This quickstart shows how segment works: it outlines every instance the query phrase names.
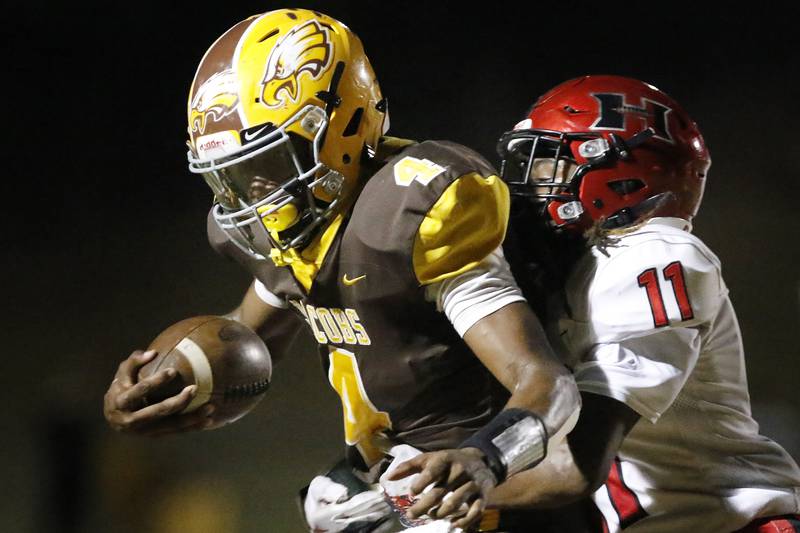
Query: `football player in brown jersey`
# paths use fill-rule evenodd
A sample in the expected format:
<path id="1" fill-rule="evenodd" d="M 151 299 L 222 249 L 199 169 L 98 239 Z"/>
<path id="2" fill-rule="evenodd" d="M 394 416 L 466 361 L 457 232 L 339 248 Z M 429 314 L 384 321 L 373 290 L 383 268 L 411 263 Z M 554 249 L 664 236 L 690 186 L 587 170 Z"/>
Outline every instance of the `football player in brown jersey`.
<path id="1" fill-rule="evenodd" d="M 267 335 L 271 350 L 291 335 L 293 315 L 306 322 L 318 344 L 331 384 L 341 397 L 349 466 L 373 473 L 397 444 L 431 453 L 418 466 L 417 484 L 434 485 L 421 499 L 431 501 L 448 496 L 460 510 L 452 526 L 474 525 L 481 516 L 489 491 L 507 477 L 536 464 L 545 455 L 548 442 L 569 430 L 576 418 L 580 400 L 572 376 L 552 353 L 537 319 L 521 296 L 500 248 L 506 229 L 509 206 L 508 189 L 481 155 L 451 142 L 413 142 L 383 137 L 388 127 L 388 109 L 359 39 L 339 21 L 309 10 L 284 9 L 251 17 L 230 28 L 206 51 L 195 76 L 188 101 L 189 171 L 202 176 L 216 197 L 207 221 L 211 246 L 245 267 L 256 279 L 231 317 Z M 136 370 L 154 355 L 137 351 L 123 361 L 105 397 L 105 417 L 115 430 L 151 435 L 204 428 L 206 412 L 182 414 L 195 392 L 191 387 L 160 403 L 141 408 L 145 393 L 173 378 L 166 370 L 137 383 Z"/>

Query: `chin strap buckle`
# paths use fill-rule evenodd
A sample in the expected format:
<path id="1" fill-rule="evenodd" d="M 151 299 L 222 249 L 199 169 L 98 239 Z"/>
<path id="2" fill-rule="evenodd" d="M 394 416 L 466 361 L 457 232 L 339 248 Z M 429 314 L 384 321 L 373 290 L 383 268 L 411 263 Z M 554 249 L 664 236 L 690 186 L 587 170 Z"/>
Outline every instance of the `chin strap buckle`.
<path id="1" fill-rule="evenodd" d="M 583 205 L 578 201 L 571 201 L 558 206 L 557 210 L 557 215 L 566 222 L 571 222 L 578 219 L 584 211 Z"/>

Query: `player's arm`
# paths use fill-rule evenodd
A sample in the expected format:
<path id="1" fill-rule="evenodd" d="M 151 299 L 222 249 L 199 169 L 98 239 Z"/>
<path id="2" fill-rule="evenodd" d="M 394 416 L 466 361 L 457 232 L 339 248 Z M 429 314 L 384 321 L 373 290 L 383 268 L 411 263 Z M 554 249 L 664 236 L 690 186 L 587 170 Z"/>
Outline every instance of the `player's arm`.
<path id="1" fill-rule="evenodd" d="M 474 523 L 480 516 L 492 488 L 508 474 L 519 468 L 524 469 L 543 455 L 547 445 L 547 435 L 558 435 L 562 427 L 568 431 L 571 427 L 569 420 L 579 409 L 580 399 L 573 377 L 552 352 L 540 323 L 525 302 L 516 302 L 508 305 L 475 323 L 464 335 L 465 341 L 496 378 L 512 393 L 504 410 L 485 428 L 486 435 L 466 441 L 462 448 L 422 454 L 400 466 L 391 476 L 395 479 L 414 473 L 420 474 L 411 487 L 413 494 L 419 494 L 433 482 L 436 487 L 424 493 L 409 511 L 411 517 L 426 514 L 436 517 L 458 516 L 459 510 L 466 503 L 468 513 L 453 523 L 457 526 L 465 527 Z M 508 447 L 491 445 L 492 437 L 510 428 Z M 514 448 L 521 449 L 526 457 L 514 457 Z M 499 461 L 502 472 L 489 466 Z M 535 431 L 539 422 L 543 425 L 544 431 Z M 494 457 L 488 457 L 489 449 L 493 446 Z M 444 499 L 449 491 L 453 494 Z"/>
<path id="2" fill-rule="evenodd" d="M 641 419 L 642 424 L 655 423 L 672 404 L 680 392 L 698 359 L 702 343 L 700 334 L 701 326 L 716 317 L 725 290 L 719 274 L 718 262 L 687 238 L 682 243 L 668 243 L 655 239 L 627 248 L 596 273 L 587 296 L 590 315 L 580 319 L 590 321 L 597 334 L 622 336 L 618 341 L 594 344 L 575 369 L 575 377 L 584 400 L 579 422 L 564 442 L 553 447 L 545 461 L 533 469 L 514 476 L 493 491 L 491 505 L 508 508 L 544 508 L 562 505 L 592 493 L 604 482 L 613 459 L 628 432 Z M 673 280 L 656 278 L 651 283 L 661 283 L 659 292 L 640 282 L 643 272 L 662 272 L 674 273 Z M 661 317 L 653 310 L 662 306 L 666 317 Z M 678 305 L 685 298 L 687 308 Z M 675 273 L 676 264 L 681 270 Z"/>
<path id="3" fill-rule="evenodd" d="M 461 527 L 472 524 L 478 519 L 492 487 L 518 468 L 526 468 L 541 458 L 549 434 L 556 434 L 579 408 L 580 398 L 572 376 L 552 352 L 541 325 L 520 294 L 498 247 L 503 239 L 508 212 L 507 191 L 500 181 L 471 174 L 456 180 L 428 214 L 420 229 L 415 250 L 415 270 L 420 281 L 439 290 L 438 303 L 475 354 L 487 368 L 512 393 L 506 409 L 460 448 L 423 454 L 399 466 L 390 477 L 397 479 L 416 473 L 420 474 L 410 489 L 417 494 L 434 482 L 436 487 L 426 492 L 410 510 L 410 515 L 448 516 L 466 503 L 469 507 L 467 515 L 454 523 Z M 504 450 L 492 444 L 492 438 L 503 432 L 510 440 Z M 514 456 L 512 448 L 521 448 L 524 456 Z M 444 500 L 448 492 L 454 493 Z"/>
<path id="4" fill-rule="evenodd" d="M 269 348 L 273 363 L 278 362 L 286 356 L 298 333 L 302 328 L 302 322 L 292 313 L 288 312 L 284 305 L 273 295 L 267 292 L 266 288 L 256 280 L 250 285 L 241 302 L 235 309 L 225 315 L 226 317 L 237 321 L 249 327 L 260 335 Z"/>
<path id="5" fill-rule="evenodd" d="M 488 506 L 503 509 L 536 509 L 562 506 L 590 495 L 605 482 L 611 464 L 624 438 L 640 417 L 635 411 L 621 402 L 605 396 L 582 392 L 582 406 L 579 419 L 574 429 L 566 438 L 550 446 L 546 459 L 535 467 L 512 476 L 493 490 L 488 500 Z"/>
<path id="6" fill-rule="evenodd" d="M 187 414 L 181 414 L 196 394 L 196 385 L 188 386 L 176 395 L 151 405 L 146 405 L 145 398 L 150 392 L 164 385 L 177 376 L 175 370 L 170 368 L 162 370 L 140 381 L 137 377 L 140 368 L 155 357 L 156 352 L 136 350 L 120 364 L 104 398 L 104 416 L 111 427 L 118 431 L 153 436 L 202 429 L 210 425 L 214 406 L 208 405 Z M 239 321 L 262 334 L 269 348 L 279 355 L 284 352 L 296 333 L 298 322 L 289 311 L 265 302 L 255 291 L 251 284 L 240 304 L 226 316 Z"/>
<path id="7" fill-rule="evenodd" d="M 543 423 L 548 435 L 555 435 L 580 406 L 579 394 L 572 375 L 552 351 L 540 322 L 525 302 L 514 302 L 478 321 L 464 334 L 464 339 L 479 359 L 511 394 L 505 409 L 516 408 L 536 413 Z"/>

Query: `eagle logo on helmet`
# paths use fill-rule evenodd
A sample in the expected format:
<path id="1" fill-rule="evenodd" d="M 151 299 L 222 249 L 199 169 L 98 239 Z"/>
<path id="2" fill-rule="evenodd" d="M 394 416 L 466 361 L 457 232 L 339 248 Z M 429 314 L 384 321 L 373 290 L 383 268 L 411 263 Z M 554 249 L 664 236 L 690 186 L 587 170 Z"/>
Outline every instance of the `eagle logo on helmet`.
<path id="1" fill-rule="evenodd" d="M 203 83 L 192 100 L 190 120 L 191 132 L 204 133 L 209 120 L 218 122 L 235 111 L 239 102 L 238 89 L 238 83 L 235 72 L 231 69 L 227 69 L 213 75 Z"/>
<path id="2" fill-rule="evenodd" d="M 267 61 L 266 73 L 263 79 L 261 100 L 267 107 L 276 108 L 287 104 L 287 97 L 294 103 L 298 101 L 300 85 L 299 78 L 305 73 L 313 79 L 318 79 L 330 66 L 332 55 L 332 46 L 327 30 L 313 20 L 294 28 L 275 45 Z"/>

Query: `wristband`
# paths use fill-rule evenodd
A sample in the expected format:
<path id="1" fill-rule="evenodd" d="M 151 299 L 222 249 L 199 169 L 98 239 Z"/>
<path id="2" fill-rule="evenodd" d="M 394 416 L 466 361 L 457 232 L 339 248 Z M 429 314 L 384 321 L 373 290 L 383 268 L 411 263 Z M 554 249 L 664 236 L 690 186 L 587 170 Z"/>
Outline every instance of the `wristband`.
<path id="1" fill-rule="evenodd" d="M 480 449 L 484 454 L 487 465 L 495 475 L 498 483 L 519 472 L 534 466 L 544 459 L 547 449 L 547 431 L 541 418 L 527 410 L 512 408 L 501 412 L 485 426 L 461 444 L 459 448 L 472 447 Z"/>

